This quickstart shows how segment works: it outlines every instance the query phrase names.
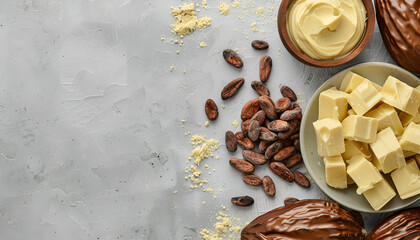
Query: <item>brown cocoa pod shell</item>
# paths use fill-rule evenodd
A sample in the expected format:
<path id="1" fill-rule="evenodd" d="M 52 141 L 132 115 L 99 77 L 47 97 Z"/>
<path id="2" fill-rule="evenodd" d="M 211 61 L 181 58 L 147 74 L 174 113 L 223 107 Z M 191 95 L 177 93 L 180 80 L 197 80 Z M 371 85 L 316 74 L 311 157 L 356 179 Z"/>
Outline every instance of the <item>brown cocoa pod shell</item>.
<path id="1" fill-rule="evenodd" d="M 263 187 L 265 194 L 271 197 L 275 195 L 276 191 L 275 185 L 271 177 L 267 176 L 264 176 L 262 180 L 263 182 Z"/>
<path id="2" fill-rule="evenodd" d="M 211 99 L 207 99 L 206 103 L 205 104 L 205 112 L 209 120 L 215 120 L 218 116 L 218 108 L 215 102 Z"/>
<path id="3" fill-rule="evenodd" d="M 272 59 L 270 56 L 266 55 L 263 55 L 260 61 L 259 68 L 259 73 L 261 82 L 266 83 L 270 75 L 272 67 Z"/>
<path id="4" fill-rule="evenodd" d="M 250 150 L 244 150 L 242 153 L 243 158 L 256 165 L 262 165 L 266 163 L 267 161 L 267 160 L 264 155 L 260 154 L 261 153 L 254 152 Z"/>
<path id="5" fill-rule="evenodd" d="M 293 182 L 294 180 L 294 176 L 292 172 L 282 163 L 278 162 L 271 162 L 269 165 L 270 170 L 271 170 L 277 175 L 283 179 L 289 182 Z"/>
<path id="6" fill-rule="evenodd" d="M 277 132 L 282 132 L 287 131 L 290 127 L 288 122 L 281 120 L 274 120 L 269 123 L 268 128 L 270 131 Z"/>
<path id="7" fill-rule="evenodd" d="M 254 81 L 251 83 L 251 87 L 261 96 L 266 95 L 266 96 L 270 96 L 270 92 L 268 88 L 262 83 L 258 81 Z"/>
<path id="8" fill-rule="evenodd" d="M 261 40 L 256 40 L 252 41 L 251 45 L 254 49 L 259 50 L 264 50 L 269 48 L 269 44 L 265 41 Z"/>
<path id="9" fill-rule="evenodd" d="M 223 89 L 221 93 L 221 97 L 224 101 L 225 100 L 232 97 L 237 93 L 244 83 L 244 79 L 242 78 L 237 78 L 228 83 Z"/>
<path id="10" fill-rule="evenodd" d="M 282 95 L 285 97 L 289 98 L 290 100 L 295 101 L 297 100 L 297 97 L 293 90 L 286 86 L 282 86 L 280 90 Z"/>
<path id="11" fill-rule="evenodd" d="M 239 171 L 246 174 L 252 174 L 255 169 L 254 165 L 250 162 L 243 159 L 233 158 L 231 158 L 229 162 L 231 166 L 238 170 Z"/>
<path id="12" fill-rule="evenodd" d="M 236 138 L 239 145 L 241 145 L 243 148 L 252 150 L 253 149 L 255 148 L 255 144 L 252 141 L 252 140 L 247 137 L 246 138 L 242 132 L 237 132 L 235 135 Z"/>
<path id="13" fill-rule="evenodd" d="M 300 152 L 301 151 L 300 144 L 300 139 L 296 139 L 296 141 L 295 139 L 293 144 L 296 150 Z"/>
<path id="14" fill-rule="evenodd" d="M 287 197 L 289 198 L 284 199 L 284 205 L 289 205 L 294 203 L 300 201 L 299 199 L 291 197 Z"/>
<path id="15" fill-rule="evenodd" d="M 248 196 L 242 196 L 238 197 L 232 197 L 231 200 L 232 204 L 233 204 L 237 206 L 249 206 L 253 205 L 254 201 L 254 199 L 252 197 Z"/>
<path id="16" fill-rule="evenodd" d="M 282 147 L 282 144 L 279 142 L 275 142 L 272 144 L 266 149 L 265 154 L 265 158 L 268 160 L 272 159 L 274 155 L 280 151 Z"/>
<path id="17" fill-rule="evenodd" d="M 297 116 L 301 114 L 301 109 L 299 108 L 295 108 L 291 110 L 287 110 L 282 113 L 280 117 L 280 119 L 286 121 L 290 121 L 296 118 L 297 118 Z"/>
<path id="18" fill-rule="evenodd" d="M 259 111 L 261 109 L 259 103 L 259 98 L 258 98 L 248 101 L 243 107 L 241 113 L 241 119 L 244 121 L 253 117 L 253 115 Z"/>
<path id="19" fill-rule="evenodd" d="M 242 68 L 243 66 L 243 62 L 241 58 L 234 50 L 230 49 L 225 49 L 223 52 L 223 57 L 226 61 L 227 62 L 231 65 L 237 68 Z"/>
<path id="20" fill-rule="evenodd" d="M 294 171 L 294 181 L 299 185 L 305 188 L 308 188 L 310 186 L 310 182 L 309 181 L 305 175 L 298 171 Z"/>
<path id="21" fill-rule="evenodd" d="M 260 129 L 260 140 L 272 142 L 272 141 L 276 141 L 278 138 L 277 134 L 264 127 L 260 127 L 261 131 Z"/>
<path id="22" fill-rule="evenodd" d="M 254 186 L 259 186 L 263 184 L 263 180 L 259 177 L 256 175 L 255 175 L 249 174 L 251 175 L 247 175 L 243 176 L 243 181 L 249 185 Z"/>
<path id="23" fill-rule="evenodd" d="M 271 141 L 265 141 L 261 140 L 259 146 L 259 150 L 261 153 L 265 153 L 267 149 L 273 142 Z"/>
<path id="24" fill-rule="evenodd" d="M 289 169 L 297 165 L 302 162 L 302 155 L 300 153 L 296 153 L 298 154 L 295 154 L 285 159 L 283 162 Z"/>
<path id="25" fill-rule="evenodd" d="M 341 208 L 339 204 L 335 202 L 317 199 L 308 199 L 298 201 L 270 211 L 258 217 L 245 226 L 241 233 L 241 240 L 272 239 L 337 239 L 360 240 L 364 239 L 366 232 L 349 211 Z M 418 223 L 418 213 L 416 218 L 411 218 L 410 221 L 397 222 L 399 221 L 388 221 L 389 225 L 400 225 L 401 228 L 397 229 L 392 226 L 380 228 L 384 235 L 389 233 L 390 229 L 395 229 L 395 232 L 405 231 L 406 226 L 410 223 L 412 227 L 417 225 L 411 223 Z M 413 227 L 410 231 L 415 232 L 419 230 Z M 383 239 L 376 237 L 367 240 L 379 239 Z"/>
<path id="26" fill-rule="evenodd" d="M 292 156 L 295 151 L 295 150 L 294 146 L 289 146 L 291 147 L 286 147 L 282 149 L 274 155 L 273 160 L 274 161 L 281 161 L 291 156 Z"/>
<path id="27" fill-rule="evenodd" d="M 259 125 L 262 126 L 264 125 L 265 119 L 266 116 L 264 111 L 262 110 L 260 110 L 252 116 L 251 120 L 255 120 L 258 121 Z"/>
<path id="28" fill-rule="evenodd" d="M 248 136 L 251 140 L 255 142 L 256 141 L 259 139 L 260 133 L 261 131 L 260 126 L 256 120 L 252 120 L 248 130 Z"/>
<path id="29" fill-rule="evenodd" d="M 267 96 L 263 95 L 265 96 L 261 96 L 258 101 L 259 101 L 260 108 L 266 113 L 266 117 L 267 117 L 272 120 L 276 120 L 278 117 L 278 116 L 275 110 L 274 104 L 271 99 Z"/>
<path id="30" fill-rule="evenodd" d="M 275 110 L 277 113 L 281 113 L 289 109 L 291 105 L 291 100 L 289 98 L 285 97 L 278 99 L 275 103 Z"/>
<path id="31" fill-rule="evenodd" d="M 226 147 L 229 152 L 235 152 L 237 149 L 237 140 L 234 133 L 231 131 L 227 131 L 225 135 L 225 141 Z"/>

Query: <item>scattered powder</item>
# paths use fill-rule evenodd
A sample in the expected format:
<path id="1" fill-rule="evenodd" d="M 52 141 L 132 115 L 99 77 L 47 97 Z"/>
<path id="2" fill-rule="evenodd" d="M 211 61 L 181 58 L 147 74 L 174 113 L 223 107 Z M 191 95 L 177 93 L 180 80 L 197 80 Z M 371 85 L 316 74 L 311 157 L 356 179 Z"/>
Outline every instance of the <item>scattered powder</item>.
<path id="1" fill-rule="evenodd" d="M 207 16 L 199 18 L 195 15 L 194 8 L 194 4 L 192 3 L 190 4 L 186 4 L 173 8 L 171 13 L 174 17 L 176 22 L 175 24 L 169 25 L 173 28 L 173 33 L 179 35 L 182 39 L 185 35 L 190 34 L 197 29 L 207 28 L 211 23 L 211 18 Z"/>
<path id="2" fill-rule="evenodd" d="M 187 121 L 185 120 L 181 120 L 182 123 L 185 123 Z"/>
<path id="3" fill-rule="evenodd" d="M 208 9 L 207 2 L 207 0 L 202 0 L 202 4 L 203 8 Z"/>
<path id="4" fill-rule="evenodd" d="M 237 32 L 239 30 L 235 28 L 234 30 L 233 28 L 233 32 Z"/>
<path id="5" fill-rule="evenodd" d="M 203 200 L 202 205 L 205 205 L 207 203 L 204 201 Z"/>
<path id="6" fill-rule="evenodd" d="M 208 121 L 207 122 L 206 120 L 205 125 L 207 128 L 210 124 L 210 122 Z"/>
<path id="7" fill-rule="evenodd" d="M 170 66 L 170 71 L 173 71 L 175 68 L 175 66 Z"/>
<path id="8" fill-rule="evenodd" d="M 303 100 L 299 100 L 296 102 L 301 103 L 306 102 Z"/>
<path id="9" fill-rule="evenodd" d="M 236 120 L 234 120 L 233 122 L 232 120 L 232 125 L 236 128 L 239 124 L 240 123 Z"/>
<path id="10" fill-rule="evenodd" d="M 224 110 L 226 106 L 225 105 L 221 105 L 221 106 Z"/>
<path id="11" fill-rule="evenodd" d="M 177 194 L 178 191 L 176 190 L 172 193 Z"/>
<path id="12" fill-rule="evenodd" d="M 183 73 L 186 74 L 186 70 L 183 70 Z"/>
<path id="13" fill-rule="evenodd" d="M 231 214 L 226 214 L 222 212 L 219 212 L 216 216 L 216 223 L 213 225 L 213 229 L 210 230 L 206 229 L 202 229 L 200 232 L 202 239 L 207 240 L 222 240 L 228 238 L 234 238 L 234 234 L 238 237 L 239 233 L 242 228 L 239 218 L 235 218 L 230 215 Z"/>
<path id="14" fill-rule="evenodd" d="M 179 54 L 180 52 L 178 49 L 176 53 Z"/>
<path id="15" fill-rule="evenodd" d="M 253 28 L 251 30 L 254 32 L 258 32 L 259 30 L 255 27 L 257 26 L 256 22 L 254 22 L 249 25 Z"/>
<path id="16" fill-rule="evenodd" d="M 199 44 L 201 48 L 205 47 L 208 45 L 204 42 L 200 42 Z"/>
<path id="17" fill-rule="evenodd" d="M 220 14 L 224 15 L 228 15 L 229 13 L 230 5 L 227 4 L 223 2 L 220 2 L 219 8 Z"/>
<path id="18" fill-rule="evenodd" d="M 239 8 L 240 6 L 240 2 L 237 0 L 235 0 L 232 5 L 232 7 Z"/>

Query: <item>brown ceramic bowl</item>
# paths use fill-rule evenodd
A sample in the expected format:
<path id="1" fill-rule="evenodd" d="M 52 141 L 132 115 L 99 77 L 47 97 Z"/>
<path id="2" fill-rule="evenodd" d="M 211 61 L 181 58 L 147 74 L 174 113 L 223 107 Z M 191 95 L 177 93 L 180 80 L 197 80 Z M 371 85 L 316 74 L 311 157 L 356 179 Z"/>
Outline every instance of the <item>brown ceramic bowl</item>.
<path id="1" fill-rule="evenodd" d="M 288 34 L 286 24 L 286 17 L 288 8 L 295 0 L 282 0 L 281 4 L 279 8 L 278 17 L 278 30 L 282 41 L 284 45 L 291 55 L 293 55 L 295 58 L 304 63 L 311 66 L 324 68 L 333 67 L 343 64 L 350 61 L 358 55 L 366 46 L 370 40 L 374 30 L 375 21 L 375 17 L 374 6 L 371 0 L 362 0 L 367 12 L 367 17 L 365 31 L 358 45 L 348 54 L 338 59 L 330 60 L 317 60 L 313 59 L 299 50 L 293 43 Z"/>

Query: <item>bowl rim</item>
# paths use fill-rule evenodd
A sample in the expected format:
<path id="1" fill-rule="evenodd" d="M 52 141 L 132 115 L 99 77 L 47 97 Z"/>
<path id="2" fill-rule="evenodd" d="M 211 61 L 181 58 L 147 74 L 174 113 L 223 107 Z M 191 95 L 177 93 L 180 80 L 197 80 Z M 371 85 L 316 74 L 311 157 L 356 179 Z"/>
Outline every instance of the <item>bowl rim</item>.
<path id="1" fill-rule="evenodd" d="M 376 211 L 372 208 L 369 210 L 363 209 L 345 204 L 344 204 L 339 201 L 335 197 L 330 194 L 328 194 L 320 184 L 317 179 L 314 175 L 314 171 L 308 161 L 308 156 L 305 147 L 305 137 L 300 137 L 301 151 L 302 157 L 306 168 L 311 176 L 313 180 L 318 187 L 324 194 L 334 201 L 347 208 L 361 212 L 366 213 L 372 213 L 376 214 L 392 212 L 400 210 L 409 206 L 415 203 L 420 200 L 420 194 L 415 197 L 413 195 L 413 200 L 394 209 L 381 209 Z M 312 96 L 307 105 L 308 106 L 312 106 L 313 102 L 318 100 L 319 95 L 321 91 L 325 86 L 329 84 L 332 78 L 345 72 L 352 71 L 353 69 L 365 66 L 380 65 L 389 67 L 405 73 L 419 79 L 416 75 L 409 71 L 399 66 L 393 64 L 381 62 L 368 62 L 364 63 L 356 64 L 339 71 L 331 76 L 320 86 L 317 89 Z M 303 114 L 303 117 L 301 123 L 301 127 L 299 132 L 300 136 L 304 136 L 304 133 L 306 129 L 307 114 Z"/>
<path id="2" fill-rule="evenodd" d="M 348 62 L 360 54 L 369 42 L 372 36 L 374 31 L 375 21 L 375 9 L 372 0 L 361 0 L 365 6 L 366 12 L 366 26 L 365 31 L 361 39 L 358 44 L 350 53 L 343 57 L 338 59 L 332 60 L 318 60 L 311 58 L 307 55 L 302 52 L 297 48 L 289 37 L 287 30 L 286 24 L 286 20 L 287 12 L 289 4 L 296 0 L 282 0 L 279 8 L 277 22 L 278 31 L 283 44 L 290 54 L 303 63 L 315 67 L 325 68 L 338 66 Z"/>

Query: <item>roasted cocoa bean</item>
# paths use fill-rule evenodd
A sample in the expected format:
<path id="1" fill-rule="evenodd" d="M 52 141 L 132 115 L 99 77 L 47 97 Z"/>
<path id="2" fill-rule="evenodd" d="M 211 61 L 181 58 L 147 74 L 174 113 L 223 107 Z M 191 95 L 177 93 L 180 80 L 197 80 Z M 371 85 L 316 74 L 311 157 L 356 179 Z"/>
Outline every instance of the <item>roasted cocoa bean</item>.
<path id="1" fill-rule="evenodd" d="M 293 143 L 290 139 L 286 139 L 284 140 L 279 140 L 280 143 L 282 143 L 283 147 L 288 147 L 293 145 Z"/>
<path id="2" fill-rule="evenodd" d="M 285 97 L 289 98 L 290 100 L 295 101 L 297 100 L 297 97 L 293 90 L 286 86 L 282 86 L 280 90 L 282 95 Z"/>
<path id="3" fill-rule="evenodd" d="M 285 206 L 288 205 L 292 204 L 296 202 L 301 201 L 299 199 L 291 197 L 287 197 L 289 198 L 284 199 L 284 204 Z"/>
<path id="4" fill-rule="evenodd" d="M 299 108 L 295 108 L 291 110 L 287 110 L 282 113 L 280 117 L 280 119 L 286 121 L 290 121 L 294 119 L 299 115 L 301 114 L 301 109 Z"/>
<path id="5" fill-rule="evenodd" d="M 254 165 L 250 162 L 243 159 L 233 158 L 231 158 L 229 162 L 231 166 L 238 170 L 239 171 L 246 174 L 252 174 L 255 169 Z"/>
<path id="6" fill-rule="evenodd" d="M 251 83 L 251 87 L 261 96 L 265 95 L 270 96 L 270 92 L 268 88 L 262 83 L 258 81 L 254 81 Z"/>
<path id="7" fill-rule="evenodd" d="M 251 119 L 251 120 L 255 120 L 259 122 L 257 123 L 261 126 L 263 126 L 264 122 L 265 122 L 265 118 L 266 116 L 264 111 L 262 110 L 258 111 L 257 113 L 255 113 Z"/>
<path id="8" fill-rule="evenodd" d="M 269 44 L 265 41 L 261 40 L 256 40 L 252 41 L 251 45 L 254 49 L 259 50 L 264 50 L 269 48 Z"/>
<path id="9" fill-rule="evenodd" d="M 289 126 L 290 126 L 289 130 L 288 130 L 284 132 L 280 132 L 278 133 L 278 137 L 280 140 L 284 140 L 289 138 L 294 132 L 295 134 L 296 129 L 298 126 L 299 122 L 294 120 L 293 120 L 289 122 Z"/>
<path id="10" fill-rule="evenodd" d="M 258 165 L 262 165 L 266 163 L 267 161 L 267 159 L 265 159 L 265 156 L 259 153 L 251 151 L 252 150 L 244 150 L 242 153 L 243 158 L 254 164 Z"/>
<path id="11" fill-rule="evenodd" d="M 205 112 L 209 120 L 215 120 L 218 116 L 218 108 L 214 101 L 212 99 L 208 99 L 205 104 Z"/>
<path id="12" fill-rule="evenodd" d="M 302 162 L 302 155 L 300 153 L 296 153 L 298 154 L 295 154 L 285 159 L 283 162 L 289 169 L 293 167 Z"/>
<path id="13" fill-rule="evenodd" d="M 256 141 L 259 139 L 260 133 L 261 131 L 260 126 L 256 120 L 252 120 L 248 130 L 248 136 L 251 140 L 255 142 Z"/>
<path id="14" fill-rule="evenodd" d="M 295 152 L 295 148 L 292 146 L 288 147 L 286 147 L 282 149 L 274 155 L 273 160 L 274 161 L 281 161 L 289 157 Z"/>
<path id="15" fill-rule="evenodd" d="M 272 162 L 269 164 L 269 168 L 277 175 L 283 179 L 289 182 L 293 182 L 294 178 L 294 176 L 292 172 L 282 163 L 278 162 Z"/>
<path id="16" fill-rule="evenodd" d="M 244 134 L 244 135 L 248 135 L 247 134 L 249 128 L 250 122 L 251 124 L 252 119 L 250 119 L 243 121 L 241 124 L 241 129 Z"/>
<path id="17" fill-rule="evenodd" d="M 243 148 L 252 150 L 253 149 L 255 148 L 255 144 L 252 141 L 252 140 L 247 137 L 246 138 L 242 132 L 237 132 L 235 135 L 236 138 L 239 145 L 241 145 Z"/>
<path id="18" fill-rule="evenodd" d="M 276 132 L 280 132 L 287 131 L 290 127 L 288 122 L 281 120 L 275 120 L 271 122 L 270 122 L 268 126 L 268 129 L 271 131 Z"/>
<path id="19" fill-rule="evenodd" d="M 235 95 L 242 86 L 244 83 L 244 79 L 242 78 L 237 78 L 228 83 L 223 89 L 221 93 L 221 98 L 224 100 L 230 98 Z"/>
<path id="20" fill-rule="evenodd" d="M 275 111 L 274 105 L 269 99 L 269 97 L 265 96 L 263 96 L 259 98 L 259 104 L 261 108 L 265 112 L 267 117 L 272 120 L 274 120 L 278 118 L 278 116 L 276 112 Z"/>
<path id="21" fill-rule="evenodd" d="M 296 150 L 300 152 L 301 150 L 300 145 L 300 141 L 301 140 L 297 139 L 295 140 L 294 141 L 294 146 Z"/>
<path id="22" fill-rule="evenodd" d="M 285 97 L 278 99 L 275 103 L 275 109 L 277 113 L 281 113 L 289 109 L 291 105 L 291 100 L 289 98 Z"/>
<path id="23" fill-rule="evenodd" d="M 248 184 L 252 186 L 258 186 L 263 184 L 263 180 L 259 177 L 256 175 L 254 175 L 250 174 L 252 175 L 247 175 L 243 176 L 243 181 Z"/>
<path id="24" fill-rule="evenodd" d="M 310 182 L 309 181 L 305 175 L 298 171 L 294 171 L 294 181 L 299 185 L 305 188 L 308 188 L 310 186 Z"/>
<path id="25" fill-rule="evenodd" d="M 266 128 L 264 127 L 260 127 L 261 130 L 260 135 L 260 140 L 267 141 L 271 142 L 277 140 L 278 138 L 279 137 L 275 134 L 277 133 L 272 132 Z"/>
<path id="26" fill-rule="evenodd" d="M 237 140 L 233 132 L 231 131 L 227 131 L 225 135 L 225 141 L 226 147 L 229 152 L 235 152 L 237 149 Z"/>
<path id="27" fill-rule="evenodd" d="M 274 142 L 270 141 L 265 141 L 261 140 L 259 146 L 259 150 L 261 153 L 265 153 L 267 148 Z"/>
<path id="28" fill-rule="evenodd" d="M 241 113 L 241 119 L 245 121 L 246 120 L 252 118 L 252 116 L 260 110 L 259 98 L 258 98 L 248 101 L 243 107 Z"/>
<path id="29" fill-rule="evenodd" d="M 263 188 L 266 195 L 271 196 L 271 197 L 275 195 L 276 191 L 275 185 L 271 177 L 267 176 L 264 176 L 262 180 L 263 182 Z"/>
<path id="30" fill-rule="evenodd" d="M 266 83 L 270 75 L 272 67 L 272 60 L 270 56 L 266 55 L 265 55 L 261 58 L 259 66 L 259 73 L 261 82 Z"/>
<path id="31" fill-rule="evenodd" d="M 293 109 L 299 108 L 300 109 L 301 109 L 300 105 L 298 103 L 294 103 L 293 105 Z"/>
<path id="32" fill-rule="evenodd" d="M 242 196 L 238 197 L 232 197 L 231 200 L 232 203 L 237 206 L 250 206 L 254 203 L 254 199 L 252 197 L 248 196 Z"/>
<path id="33" fill-rule="evenodd" d="M 265 158 L 268 160 L 272 159 L 273 156 L 281 150 L 282 146 L 280 142 L 275 142 L 272 144 L 266 149 L 265 154 Z"/>
<path id="34" fill-rule="evenodd" d="M 227 62 L 231 65 L 237 68 L 242 68 L 243 66 L 243 62 L 239 55 L 233 50 L 231 49 L 225 49 L 223 52 L 223 57 L 226 61 Z"/>
<path id="35" fill-rule="evenodd" d="M 294 140 L 293 141 L 297 139 L 299 139 L 300 135 L 299 133 L 296 133 L 290 136 L 290 140 Z"/>
<path id="36" fill-rule="evenodd" d="M 270 123 L 270 120 L 269 122 L 266 118 L 264 122 L 264 127 L 268 128 L 268 124 Z"/>

